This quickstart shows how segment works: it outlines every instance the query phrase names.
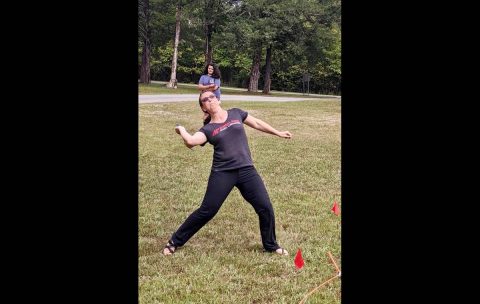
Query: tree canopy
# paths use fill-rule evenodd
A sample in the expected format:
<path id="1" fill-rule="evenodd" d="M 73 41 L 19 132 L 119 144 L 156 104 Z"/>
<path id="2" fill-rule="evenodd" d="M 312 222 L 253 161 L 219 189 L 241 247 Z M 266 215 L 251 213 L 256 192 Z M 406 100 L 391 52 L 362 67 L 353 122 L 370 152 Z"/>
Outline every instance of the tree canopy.
<path id="1" fill-rule="evenodd" d="M 150 0 L 141 0 L 142 6 L 139 10 L 139 76 L 141 80 L 142 62 L 146 62 L 145 55 L 145 44 L 149 43 L 149 72 L 152 80 L 169 81 L 173 65 L 177 7 L 181 6 L 182 14 L 180 22 L 181 32 L 178 43 L 176 70 L 176 79 L 180 82 L 197 83 L 206 62 L 211 60 L 219 65 L 222 75 L 222 85 L 248 88 L 251 83 L 260 90 L 267 86 L 274 90 L 302 91 L 304 75 L 309 74 L 309 88 L 311 93 L 334 94 L 341 94 L 341 0 L 196 0 L 192 1 Z M 256 80 L 254 74 L 255 68 L 259 71 Z"/>

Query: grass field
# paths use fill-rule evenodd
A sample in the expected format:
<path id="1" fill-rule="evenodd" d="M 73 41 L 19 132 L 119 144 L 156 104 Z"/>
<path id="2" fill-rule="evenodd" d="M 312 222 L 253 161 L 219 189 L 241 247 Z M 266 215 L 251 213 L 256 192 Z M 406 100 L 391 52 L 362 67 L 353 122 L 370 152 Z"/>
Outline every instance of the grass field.
<path id="1" fill-rule="evenodd" d="M 145 84 L 139 83 L 139 94 L 145 95 L 152 94 L 199 94 L 199 90 L 197 89 L 196 85 L 192 84 L 178 84 L 178 88 L 174 89 L 166 88 L 165 84 L 161 83 L 155 83 Z M 222 87 L 221 89 L 221 93 L 226 95 L 230 94 L 252 96 L 250 95 L 263 96 L 273 96 L 292 97 L 292 93 L 288 93 L 273 91 L 269 94 L 263 94 L 262 91 L 254 92 L 248 92 L 247 89 L 240 89 L 236 88 Z M 300 93 L 294 93 L 307 99 L 316 97 L 313 95 L 304 95 Z"/>
<path id="2" fill-rule="evenodd" d="M 189 214 L 199 207 L 204 194 L 211 166 L 213 149 L 211 145 L 189 149 L 185 147 L 181 138 L 174 131 L 175 123 L 181 123 L 191 134 L 200 128 L 202 115 L 197 103 L 139 104 L 139 303 L 297 303 L 311 290 L 336 274 L 327 254 L 329 250 L 341 265 L 341 216 L 334 215 L 330 210 L 335 200 L 341 206 L 341 149 L 340 134 L 341 106 L 339 101 L 304 101 L 283 103 L 243 102 L 222 102 L 223 109 L 238 107 L 267 122 L 279 130 L 288 130 L 294 135 L 290 141 L 245 127 L 255 166 L 265 182 L 275 211 L 277 241 L 291 253 L 286 257 L 264 252 L 261 243 L 257 217 L 252 207 L 244 201 L 237 189 L 233 190 L 216 216 L 172 256 L 166 257 L 161 254 L 164 244 Z M 340 303 L 341 279 L 337 278 L 311 295 L 305 303 Z M 300 270 L 295 270 L 294 257 L 300 247 L 306 265 Z"/>

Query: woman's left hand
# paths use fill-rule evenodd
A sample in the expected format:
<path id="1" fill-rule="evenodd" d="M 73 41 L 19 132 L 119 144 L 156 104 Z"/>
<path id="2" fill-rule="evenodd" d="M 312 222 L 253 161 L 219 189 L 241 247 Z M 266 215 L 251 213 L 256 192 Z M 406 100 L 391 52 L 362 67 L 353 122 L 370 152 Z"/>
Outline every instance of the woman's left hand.
<path id="1" fill-rule="evenodd" d="M 280 131 L 278 135 L 280 137 L 290 139 L 292 136 L 290 132 L 288 131 Z"/>

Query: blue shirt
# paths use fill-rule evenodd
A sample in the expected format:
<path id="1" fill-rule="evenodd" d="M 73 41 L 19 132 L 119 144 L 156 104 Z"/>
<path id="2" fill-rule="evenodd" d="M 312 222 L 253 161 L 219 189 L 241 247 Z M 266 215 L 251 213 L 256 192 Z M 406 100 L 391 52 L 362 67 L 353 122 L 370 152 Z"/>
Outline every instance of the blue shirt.
<path id="1" fill-rule="evenodd" d="M 219 78 L 214 78 L 208 75 L 202 75 L 200 79 L 198 84 L 202 85 L 207 86 L 211 84 L 215 84 L 219 88 L 213 92 L 219 101 L 220 99 L 220 94 L 221 96 L 220 87 L 220 83 L 221 83 Z"/>

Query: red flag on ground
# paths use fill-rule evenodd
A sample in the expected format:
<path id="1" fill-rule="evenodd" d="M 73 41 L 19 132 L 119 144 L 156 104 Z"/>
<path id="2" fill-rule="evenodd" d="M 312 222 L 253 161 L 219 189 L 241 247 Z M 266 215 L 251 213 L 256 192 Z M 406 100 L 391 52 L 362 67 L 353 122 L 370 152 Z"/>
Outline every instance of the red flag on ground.
<path id="1" fill-rule="evenodd" d="M 335 215 L 339 215 L 340 212 L 337 202 L 334 202 L 334 204 L 331 210 L 333 211 Z"/>
<path id="2" fill-rule="evenodd" d="M 295 257 L 294 262 L 297 269 L 301 269 L 304 265 L 304 261 L 302 257 L 301 251 L 299 248 L 298 250 Z"/>

